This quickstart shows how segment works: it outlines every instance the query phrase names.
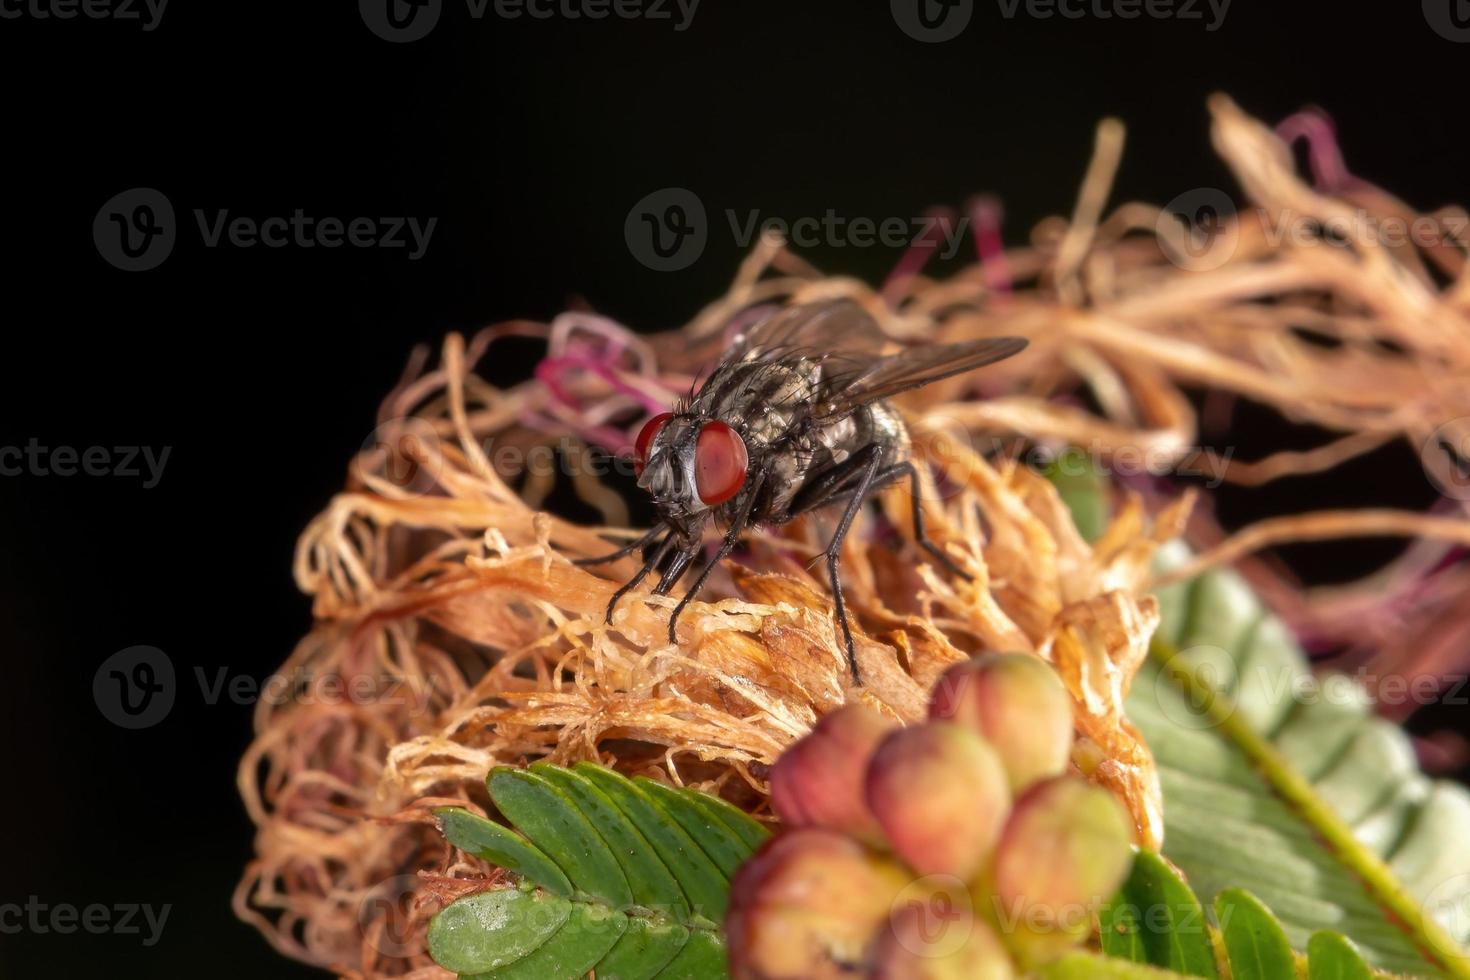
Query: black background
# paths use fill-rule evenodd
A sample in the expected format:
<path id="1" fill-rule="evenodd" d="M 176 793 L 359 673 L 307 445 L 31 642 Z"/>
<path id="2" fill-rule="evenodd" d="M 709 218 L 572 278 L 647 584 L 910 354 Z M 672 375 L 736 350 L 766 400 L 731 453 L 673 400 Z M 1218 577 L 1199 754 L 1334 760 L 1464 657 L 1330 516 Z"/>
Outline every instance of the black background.
<path id="1" fill-rule="evenodd" d="M 1461 108 L 1470 48 L 1435 34 L 1418 5 L 1235 1 L 1218 31 L 1201 19 L 1003 18 L 995 0 L 982 0 L 959 39 L 924 45 L 900 32 L 886 3 L 703 1 L 687 31 L 668 20 L 473 19 L 453 0 L 427 39 L 395 45 L 372 35 L 352 3 L 175 3 L 152 32 L 121 20 L 0 19 L 5 170 L 1 445 L 173 447 L 158 487 L 121 477 L 0 478 L 0 713 L 5 725 L 0 901 L 173 905 L 160 943 L 122 935 L 0 935 L 0 976 L 308 976 L 230 915 L 228 896 L 251 852 L 251 829 L 234 790 L 235 762 L 249 740 L 250 705 L 205 701 L 193 672 L 266 677 L 309 625 L 308 604 L 289 576 L 294 538 L 337 488 L 412 344 L 510 317 L 548 318 L 576 299 L 642 330 L 674 327 L 723 290 L 741 255 L 722 214 L 911 216 L 984 190 L 1002 195 L 1013 243 L 1041 216 L 1069 212 L 1099 117 L 1119 115 L 1131 133 L 1115 197 L 1166 201 L 1195 186 L 1234 187 L 1209 146 L 1204 97 L 1220 89 L 1269 122 L 1315 102 L 1335 115 L 1350 168 L 1425 208 L 1464 199 L 1469 148 Z M 438 217 L 426 256 L 409 262 L 404 250 L 204 247 L 193 209 L 247 216 Z M 640 266 L 624 243 L 623 220 L 638 198 L 668 185 L 694 189 L 711 213 L 710 245 L 691 268 L 671 275 Z M 1226 515 L 1373 501 L 1421 506 L 1433 495 L 1406 449 L 1321 481 L 1226 499 Z M 179 672 L 179 701 L 163 723 L 127 732 L 103 719 L 92 699 L 93 672 L 111 653 L 141 643 L 164 649 Z M 107 199 L 133 186 L 162 190 L 179 214 L 178 245 L 158 269 L 128 274 L 108 265 L 92 241 L 92 220 Z M 892 249 L 823 247 L 805 253 L 822 268 L 877 280 L 898 257 Z M 1390 544 L 1302 553 L 1307 571 L 1342 576 L 1387 553 Z M 1242 455 L 1309 438 L 1261 415 Z M 490 366 L 502 383 L 525 376 L 532 352 Z"/>

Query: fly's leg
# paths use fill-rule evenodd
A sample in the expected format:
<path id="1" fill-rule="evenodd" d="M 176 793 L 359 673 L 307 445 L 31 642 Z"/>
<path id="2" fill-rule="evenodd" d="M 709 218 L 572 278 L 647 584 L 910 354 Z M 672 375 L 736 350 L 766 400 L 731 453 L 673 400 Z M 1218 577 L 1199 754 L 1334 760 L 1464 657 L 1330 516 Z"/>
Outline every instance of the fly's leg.
<path id="1" fill-rule="evenodd" d="M 860 685 L 861 681 L 855 650 L 844 602 L 838 570 L 841 545 L 855 517 L 871 490 L 881 462 L 881 451 L 874 451 L 861 473 L 825 554 L 837 618 L 841 628 L 853 682 Z M 881 449 L 875 444 L 862 452 Z"/>
<path id="2" fill-rule="evenodd" d="M 703 567 L 694 583 L 671 612 L 668 629 L 668 637 L 671 644 L 677 643 L 675 629 L 678 618 L 687 605 L 699 591 L 716 566 L 727 557 L 737 544 L 740 535 L 747 526 L 752 510 L 764 487 L 766 471 L 763 467 L 757 474 L 743 506 L 733 520 L 715 556 Z M 668 585 L 671 589 L 674 581 L 668 581 Z M 689 552 L 689 558 L 693 557 L 694 552 Z"/>
<path id="3" fill-rule="evenodd" d="M 968 581 L 974 577 L 962 569 L 935 543 L 926 534 L 920 496 L 920 485 L 918 472 L 912 461 L 906 461 L 887 468 L 877 477 L 879 482 L 888 482 L 905 474 L 910 478 L 913 527 L 916 542 L 953 574 Z"/>
<path id="4" fill-rule="evenodd" d="M 663 574 L 657 586 L 652 590 L 654 595 L 666 595 L 674 586 L 701 549 L 697 542 L 694 546 L 676 554 Z"/>
<path id="5" fill-rule="evenodd" d="M 834 502 L 850 490 L 850 485 L 859 478 L 874 460 L 881 457 L 882 447 L 875 442 L 856 452 L 840 463 L 813 477 L 798 490 L 793 497 L 786 513 L 773 519 L 773 523 L 783 524 L 802 514 Z"/>
<path id="6" fill-rule="evenodd" d="M 614 609 L 623 596 L 639 585 L 649 572 L 660 565 L 664 560 L 673 546 L 674 536 L 672 531 L 647 557 L 643 565 L 633 578 L 618 589 L 611 598 L 607 609 L 605 622 L 611 625 Z"/>
<path id="7" fill-rule="evenodd" d="M 651 542 L 664 528 L 660 525 L 656 525 L 643 535 L 615 551 L 599 557 L 573 560 L 572 564 L 579 566 L 591 566 L 609 563 L 631 554 Z"/>
<path id="8" fill-rule="evenodd" d="M 847 499 L 854 491 L 850 486 L 880 449 L 876 444 L 864 449 L 812 481 L 798 492 L 788 512 L 771 521 L 776 524 L 782 524 L 805 512 Z M 957 565 L 955 561 L 927 536 L 921 502 L 918 470 L 910 460 L 883 468 L 876 474 L 865 492 L 872 493 L 903 477 L 910 479 L 912 515 L 915 541 L 955 576 L 972 581 L 972 576 Z"/>

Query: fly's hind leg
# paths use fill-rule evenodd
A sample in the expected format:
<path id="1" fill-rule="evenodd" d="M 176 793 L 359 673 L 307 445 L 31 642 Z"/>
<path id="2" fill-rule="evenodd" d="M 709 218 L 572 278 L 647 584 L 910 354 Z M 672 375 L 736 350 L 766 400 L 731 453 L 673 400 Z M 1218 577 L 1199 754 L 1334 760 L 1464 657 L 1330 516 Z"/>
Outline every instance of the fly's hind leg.
<path id="1" fill-rule="evenodd" d="M 869 456 L 850 491 L 850 497 L 825 554 L 834 602 L 836 617 L 841 628 L 852 678 L 855 684 L 862 684 L 855 652 L 855 648 L 845 607 L 838 568 L 841 546 L 857 513 L 865 501 L 878 475 L 882 459 L 881 447 L 874 444 L 855 456 Z"/>
<path id="2" fill-rule="evenodd" d="M 802 487 L 786 513 L 772 520 L 773 524 L 784 524 L 799 515 L 826 505 L 846 500 L 846 507 L 841 521 L 825 554 L 838 619 L 841 626 L 854 682 L 861 683 L 837 568 L 837 561 L 841 545 L 859 508 L 870 494 L 904 477 L 910 479 L 912 514 L 915 541 L 955 576 L 968 580 L 973 578 L 927 536 L 921 504 L 918 470 L 910 460 L 880 468 L 882 448 L 872 444 Z"/>
<path id="3" fill-rule="evenodd" d="M 948 570 L 955 575 L 968 581 L 974 578 L 961 567 L 946 553 L 926 535 L 920 492 L 919 472 L 910 460 L 889 467 L 879 474 L 878 481 L 885 483 L 890 482 L 906 474 L 910 480 L 911 492 L 912 518 L 915 541 Z"/>

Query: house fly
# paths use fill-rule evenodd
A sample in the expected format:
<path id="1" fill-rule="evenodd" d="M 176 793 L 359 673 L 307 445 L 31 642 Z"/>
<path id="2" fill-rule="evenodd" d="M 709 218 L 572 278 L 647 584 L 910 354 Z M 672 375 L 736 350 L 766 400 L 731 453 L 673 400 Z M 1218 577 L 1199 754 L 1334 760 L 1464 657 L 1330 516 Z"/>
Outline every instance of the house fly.
<path id="1" fill-rule="evenodd" d="M 940 563 L 957 575 L 969 577 L 925 535 L 917 471 L 910 457 L 910 437 L 900 414 L 886 401 L 891 396 L 1010 357 L 1025 348 L 1026 340 L 1009 336 L 887 352 L 894 344 L 860 306 L 850 301 L 828 301 L 782 308 L 738 337 L 696 394 L 673 410 L 650 418 L 635 439 L 635 461 L 639 487 L 651 494 L 659 522 L 644 535 L 612 553 L 576 562 L 581 565 L 605 564 L 642 548 L 645 563 L 612 597 L 606 613 L 609 624 L 618 601 L 654 571 L 660 575 L 654 594 L 668 594 L 703 550 L 703 530 L 712 519 L 726 528 L 720 546 L 671 613 L 667 633 L 672 644 L 680 613 L 749 528 L 779 526 L 818 508 L 841 504 L 841 516 L 824 554 L 852 680 L 861 682 L 838 572 L 840 548 L 858 511 L 871 493 L 904 478 L 911 482 L 915 539 Z"/>

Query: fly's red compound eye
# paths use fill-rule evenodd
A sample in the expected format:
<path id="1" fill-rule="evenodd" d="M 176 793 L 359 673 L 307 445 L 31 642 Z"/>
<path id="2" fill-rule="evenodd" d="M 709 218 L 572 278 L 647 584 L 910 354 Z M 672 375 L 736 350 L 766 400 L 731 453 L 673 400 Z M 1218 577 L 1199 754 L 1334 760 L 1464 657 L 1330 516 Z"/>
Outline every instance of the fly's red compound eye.
<path id="1" fill-rule="evenodd" d="M 640 475 L 647 461 L 648 448 L 660 429 L 672 418 L 672 413 L 667 412 L 659 414 L 648 420 L 639 432 L 635 442 L 635 468 Z"/>
<path id="2" fill-rule="evenodd" d="M 697 438 L 695 461 L 696 489 L 702 501 L 711 506 L 720 504 L 735 496 L 746 479 L 748 464 L 747 449 L 740 435 L 731 426 L 719 421 L 711 421 L 703 426 Z"/>

